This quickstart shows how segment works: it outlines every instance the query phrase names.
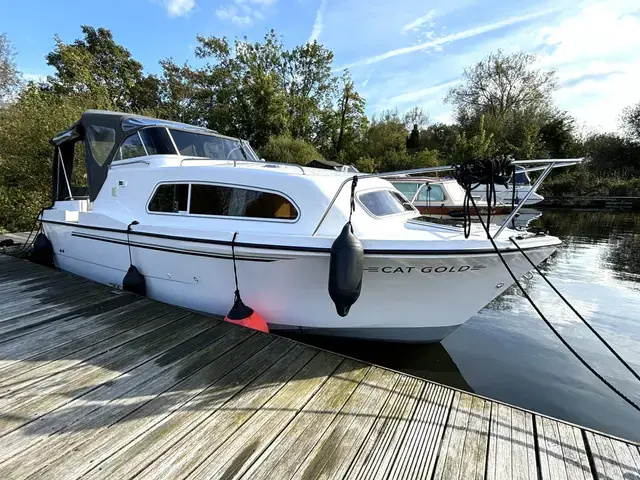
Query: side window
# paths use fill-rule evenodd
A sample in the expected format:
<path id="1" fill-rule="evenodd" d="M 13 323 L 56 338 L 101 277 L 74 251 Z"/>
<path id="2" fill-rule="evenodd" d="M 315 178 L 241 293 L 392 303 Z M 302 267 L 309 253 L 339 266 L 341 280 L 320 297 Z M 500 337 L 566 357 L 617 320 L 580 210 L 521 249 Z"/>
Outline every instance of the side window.
<path id="1" fill-rule="evenodd" d="M 193 214 L 271 219 L 293 220 L 298 217 L 298 212 L 291 202 L 278 194 L 248 189 L 222 186 L 192 184 L 191 201 L 189 213 Z"/>
<path id="2" fill-rule="evenodd" d="M 417 200 L 421 201 L 440 202 L 444 201 L 446 199 L 442 185 L 432 184 L 431 185 L 423 187 L 420 192 Z"/>
<path id="3" fill-rule="evenodd" d="M 121 160 L 143 156 L 147 154 L 144 146 L 138 133 L 135 133 L 127 138 L 121 145 L 118 153 L 117 158 Z"/>
<path id="4" fill-rule="evenodd" d="M 148 208 L 150 212 L 175 213 L 182 212 L 186 212 L 187 208 L 189 188 L 189 184 L 165 184 L 158 187 L 155 194 L 149 204 Z"/>
<path id="5" fill-rule="evenodd" d="M 115 144 L 115 130 L 107 127 L 95 125 L 89 125 L 86 130 L 86 137 L 88 141 L 92 155 L 97 163 L 102 166 L 104 164 Z"/>

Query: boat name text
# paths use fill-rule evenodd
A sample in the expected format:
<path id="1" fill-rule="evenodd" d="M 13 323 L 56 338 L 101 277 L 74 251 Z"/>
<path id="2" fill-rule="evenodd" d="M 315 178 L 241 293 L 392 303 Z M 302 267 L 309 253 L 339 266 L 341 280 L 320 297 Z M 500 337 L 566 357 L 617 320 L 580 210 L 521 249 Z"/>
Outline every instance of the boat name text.
<path id="1" fill-rule="evenodd" d="M 379 266 L 365 267 L 364 270 L 371 273 L 402 274 L 420 273 L 424 274 L 435 273 L 459 273 L 469 271 L 478 271 L 487 267 L 484 265 L 462 265 L 460 266 L 422 266 L 424 267 L 416 266 Z"/>

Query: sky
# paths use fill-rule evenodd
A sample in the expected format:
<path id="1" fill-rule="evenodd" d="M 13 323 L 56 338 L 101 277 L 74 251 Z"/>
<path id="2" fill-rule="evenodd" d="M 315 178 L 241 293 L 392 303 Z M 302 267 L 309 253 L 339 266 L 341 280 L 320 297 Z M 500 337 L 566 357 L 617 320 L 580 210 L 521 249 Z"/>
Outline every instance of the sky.
<path id="1" fill-rule="evenodd" d="M 559 107 L 568 111 L 587 130 L 616 131 L 620 112 L 626 106 L 640 101 L 640 0 L 512 0 L 508 2 L 491 0 L 110 0 L 104 3 L 73 0 L 0 0 L 0 32 L 5 32 L 16 48 L 18 66 L 28 80 L 51 74 L 44 57 L 53 47 L 55 33 L 68 43 L 80 37 L 82 24 L 111 29 L 116 41 L 130 50 L 134 58 L 142 62 L 149 73 L 160 73 L 159 60 L 171 57 L 178 63 L 195 62 L 196 34 L 261 39 L 272 27 L 289 48 L 315 39 L 333 51 L 335 72 L 348 68 L 360 93 L 367 100 L 367 114 L 374 115 L 386 109 L 396 108 L 402 113 L 414 106 L 424 107 L 432 122 L 452 120 L 451 106 L 443 102 L 447 89 L 460 81 L 462 71 L 498 48 L 507 53 L 522 51 L 538 54 L 537 67 L 556 70 L 560 88 L 554 95 Z"/>

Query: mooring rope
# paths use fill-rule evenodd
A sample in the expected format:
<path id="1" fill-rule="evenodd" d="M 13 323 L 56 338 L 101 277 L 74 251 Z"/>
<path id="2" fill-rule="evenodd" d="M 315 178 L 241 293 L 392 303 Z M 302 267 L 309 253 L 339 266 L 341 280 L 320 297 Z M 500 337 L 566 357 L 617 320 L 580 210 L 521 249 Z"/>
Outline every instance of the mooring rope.
<path id="1" fill-rule="evenodd" d="M 594 328 L 577 310 L 554 285 L 532 260 L 513 238 L 510 238 L 511 241 L 525 258 L 533 267 L 537 272 L 553 290 L 573 312 L 607 348 L 627 369 L 639 382 L 640 380 L 640 376 L 614 349 Z"/>
<path id="2" fill-rule="evenodd" d="M 469 194 L 470 201 L 476 211 L 483 228 L 495 251 L 511 277 L 525 297 L 548 327 L 572 354 L 597 378 L 605 385 L 636 410 L 640 412 L 640 406 L 615 387 L 605 378 L 590 365 L 586 361 L 562 336 L 559 331 L 555 328 L 542 312 L 524 288 L 509 266 L 496 244 L 493 238 L 490 234 L 488 226 L 478 211 L 473 197 Z M 620 358 L 616 353 L 616 358 Z M 622 362 L 626 365 L 626 362 Z"/>

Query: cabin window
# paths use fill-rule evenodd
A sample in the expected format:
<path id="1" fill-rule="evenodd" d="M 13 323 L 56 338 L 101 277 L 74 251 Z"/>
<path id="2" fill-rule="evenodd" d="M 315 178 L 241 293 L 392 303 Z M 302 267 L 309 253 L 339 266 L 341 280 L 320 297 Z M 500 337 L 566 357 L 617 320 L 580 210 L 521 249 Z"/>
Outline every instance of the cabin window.
<path id="1" fill-rule="evenodd" d="M 118 159 L 126 159 L 139 157 L 147 155 L 147 152 L 140 136 L 137 132 L 136 134 L 129 136 L 122 144 L 119 149 Z"/>
<path id="2" fill-rule="evenodd" d="M 378 190 L 360 194 L 358 197 L 365 209 L 375 216 L 385 216 L 408 212 L 409 211 L 414 212 L 414 208 L 400 193 L 390 190 Z"/>
<path id="3" fill-rule="evenodd" d="M 105 163 L 115 144 L 115 129 L 97 125 L 89 125 L 86 129 L 86 133 L 85 135 L 90 147 L 92 155 L 97 163 L 101 166 Z"/>
<path id="4" fill-rule="evenodd" d="M 191 200 L 189 213 L 193 214 L 223 216 L 258 218 L 265 219 L 294 220 L 298 217 L 298 212 L 294 205 L 286 198 L 278 194 L 250 189 L 214 185 L 192 184 L 191 189 Z"/>
<path id="5" fill-rule="evenodd" d="M 150 212 L 173 213 L 186 212 L 187 208 L 189 191 L 189 184 L 163 184 L 158 187 L 150 203 L 148 208 Z"/>
<path id="6" fill-rule="evenodd" d="M 444 190 L 441 185 L 435 184 L 428 184 L 430 185 L 423 186 L 418 195 L 417 201 L 426 202 L 441 202 L 445 201 L 446 197 L 445 198 Z"/>
<path id="7" fill-rule="evenodd" d="M 180 154 L 184 156 L 203 157 L 218 160 L 247 160 L 241 142 L 235 139 L 220 137 L 213 135 L 200 134 L 177 130 L 171 130 L 171 134 Z"/>

